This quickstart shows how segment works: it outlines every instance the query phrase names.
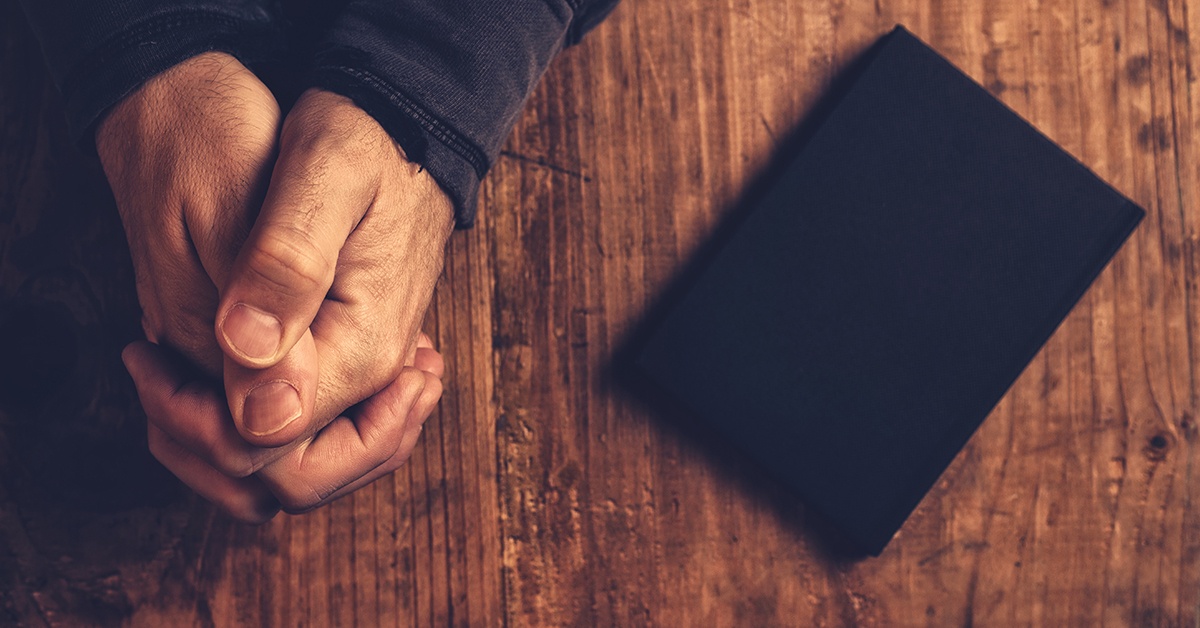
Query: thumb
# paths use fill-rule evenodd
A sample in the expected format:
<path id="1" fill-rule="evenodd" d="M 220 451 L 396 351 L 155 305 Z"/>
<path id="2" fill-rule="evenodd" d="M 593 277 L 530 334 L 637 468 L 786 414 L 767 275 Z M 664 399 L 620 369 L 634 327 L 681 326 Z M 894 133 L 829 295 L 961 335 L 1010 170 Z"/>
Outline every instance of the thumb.
<path id="1" fill-rule="evenodd" d="M 289 151 L 286 131 L 264 205 L 229 274 L 216 315 L 216 337 L 226 355 L 241 366 L 258 369 L 274 366 L 286 355 L 309 327 L 333 283 L 339 252 L 370 203 L 360 179 L 342 176 L 329 160 L 320 158 L 320 143 L 298 142 L 299 147 Z"/>
<path id="2" fill-rule="evenodd" d="M 316 416 L 316 399 L 318 387 L 319 359 L 311 332 L 306 332 L 288 353 L 274 366 L 264 369 L 249 369 L 227 358 L 223 372 L 227 402 L 235 425 L 243 440 L 257 447 L 281 447 L 321 428 L 321 417 Z"/>

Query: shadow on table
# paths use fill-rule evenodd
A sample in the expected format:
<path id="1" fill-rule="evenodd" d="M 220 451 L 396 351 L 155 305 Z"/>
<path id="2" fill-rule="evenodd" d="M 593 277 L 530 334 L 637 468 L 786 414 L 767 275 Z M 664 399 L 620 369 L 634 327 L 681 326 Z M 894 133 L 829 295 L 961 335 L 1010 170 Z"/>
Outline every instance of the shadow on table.
<path id="1" fill-rule="evenodd" d="M 178 582 L 202 551 L 217 555 L 228 537 L 221 522 L 150 455 L 146 443 L 146 423 L 132 383 L 119 359 L 123 345 L 142 336 L 132 265 L 115 205 L 96 160 L 80 152 L 66 131 L 61 104 L 18 7 L 13 3 L 0 4 L 0 34 L 8 44 L 0 70 L 0 91 L 11 88 L 12 96 L 0 102 L 0 119 L 7 133 L 0 165 L 0 285 L 0 624 L 109 625 L 126 620 L 135 609 L 128 592 L 153 581 Z"/>
<path id="2" fill-rule="evenodd" d="M 712 235 L 683 267 L 647 310 L 643 318 L 620 344 L 606 374 L 611 383 L 648 408 L 656 418 L 701 450 L 712 463 L 726 475 L 735 478 L 745 491 L 769 503 L 784 522 L 814 538 L 827 559 L 836 562 L 847 562 L 868 556 L 817 514 L 807 511 L 799 498 L 746 455 L 729 447 L 727 438 L 701 421 L 695 419 L 684 403 L 652 385 L 641 373 L 635 363 L 639 352 L 676 303 L 681 299 L 770 189 L 813 136 L 881 46 L 881 42 L 876 42 L 863 51 L 836 76 L 829 88 L 800 123 L 779 144 L 775 154 L 764 171 L 754 178 L 714 230 Z"/>

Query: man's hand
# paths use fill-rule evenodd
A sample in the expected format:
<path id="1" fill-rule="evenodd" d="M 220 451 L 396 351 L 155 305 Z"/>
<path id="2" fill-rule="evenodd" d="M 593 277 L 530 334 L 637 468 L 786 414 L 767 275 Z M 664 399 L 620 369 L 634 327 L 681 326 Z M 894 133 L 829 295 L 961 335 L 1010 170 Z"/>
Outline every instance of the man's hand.
<path id="1" fill-rule="evenodd" d="M 270 244 L 241 250 L 261 203 L 277 145 L 281 113 L 269 90 L 233 57 L 214 52 L 195 57 L 156 77 L 115 107 L 97 129 L 97 148 L 118 204 L 131 249 L 147 338 L 179 351 L 211 377 L 226 376 L 238 418 L 235 422 L 220 392 L 152 343 L 134 343 L 124 355 L 150 420 L 149 444 L 158 459 L 200 494 L 242 520 L 263 522 L 277 512 L 280 498 L 292 510 L 303 510 L 349 492 L 396 468 L 409 454 L 422 424 L 440 398 L 442 361 L 425 338 L 418 349 L 414 337 L 438 273 L 450 224 L 449 203 L 432 182 L 406 161 L 389 139 L 363 161 L 377 172 L 375 191 L 358 191 L 370 197 L 342 243 L 348 251 L 330 277 L 330 305 L 317 304 L 312 330 L 300 330 L 301 341 L 274 353 L 265 372 L 224 360 L 214 334 L 219 288 L 229 283 L 238 254 L 253 261 L 256 250 L 274 254 Z M 360 144 L 341 153 L 341 180 L 313 164 L 331 155 L 329 138 L 347 141 L 370 119 L 357 110 L 312 106 L 331 99 L 318 97 L 296 110 L 302 123 L 289 143 L 291 159 L 277 167 L 275 178 L 289 182 L 271 197 L 288 199 L 309 190 L 310 208 L 324 206 L 321 183 L 337 194 L 357 189 L 352 184 L 369 169 L 347 158 Z M 264 414 L 280 410 L 280 388 L 302 391 L 304 407 L 291 432 L 244 430 L 249 392 L 267 393 Z M 272 283 L 261 262 L 239 261 L 239 289 L 250 296 L 246 303 L 280 304 L 270 295 L 301 296 L 288 281 Z M 271 240 L 274 226 L 288 223 L 263 221 L 255 231 L 258 243 Z M 408 248 L 417 257 L 406 262 L 401 252 L 407 239 L 425 245 Z M 418 205 L 429 209 L 403 228 L 397 228 Z M 308 325 L 286 309 L 279 315 L 290 324 Z M 311 267 L 301 267 L 294 279 L 310 278 Z M 263 211 L 265 217 L 286 217 L 286 211 Z M 262 446 L 256 447 L 239 436 L 239 429 Z M 280 257 L 285 272 L 292 272 L 291 261 Z M 327 348 L 320 364 L 316 350 Z M 336 124 L 350 117 L 357 125 Z M 427 241 L 411 233 L 422 229 Z"/>
<path id="2" fill-rule="evenodd" d="M 135 342 L 126 348 L 122 357 L 135 383 L 149 422 L 149 446 L 156 457 L 186 484 L 236 518 L 255 524 L 269 520 L 279 508 L 278 501 L 250 471 L 260 466 L 264 451 L 247 444 L 238 436 L 222 391 L 208 380 L 199 380 L 169 352 L 149 342 Z M 308 510 L 348 494 L 399 468 L 410 456 L 426 420 L 436 406 L 442 392 L 443 360 L 422 333 L 411 366 L 403 368 L 394 381 L 381 391 L 341 415 L 293 454 L 268 465 L 258 473 L 269 478 L 289 512 Z"/>
<path id="3" fill-rule="evenodd" d="M 314 422 L 321 425 L 345 408 L 381 390 L 396 377 L 402 367 L 412 363 L 417 336 L 444 261 L 445 245 L 453 226 L 452 203 L 431 176 L 409 160 L 379 124 L 346 97 L 312 89 L 301 96 L 285 122 L 280 140 L 280 152 L 262 210 L 221 292 L 215 331 L 225 355 L 226 390 L 235 422 L 244 439 L 261 446 L 277 446 L 302 436 Z M 287 363 L 296 354 L 317 356 L 301 366 L 319 365 L 317 369 L 297 369 Z"/>
<path id="4" fill-rule="evenodd" d="M 269 179 L 281 121 L 280 109 L 270 91 L 232 56 L 208 52 L 188 60 L 155 77 L 113 108 L 96 130 L 96 145 L 124 226 L 134 266 L 145 334 L 151 340 L 179 351 L 211 377 L 220 378 L 224 361 L 212 332 L 218 299 L 217 283 L 223 282 L 251 227 Z M 253 521 L 268 518 L 279 508 L 273 496 L 257 478 L 245 477 L 219 485 L 187 482 L 208 499 L 225 504 L 235 516 Z M 172 470 L 174 461 L 161 455 L 161 448 L 154 453 Z"/>
<path id="5" fill-rule="evenodd" d="M 208 391 L 193 387 L 158 354 L 136 347 L 125 355 L 151 420 L 184 464 L 176 473 L 208 486 L 223 486 L 215 500 L 233 512 L 250 497 L 227 481 L 256 471 L 288 512 L 314 508 L 394 470 L 406 458 L 422 422 L 431 413 L 441 393 L 441 359 L 426 340 L 418 345 L 419 328 L 443 263 L 445 243 L 453 224 L 451 202 L 429 175 L 408 160 L 382 128 L 349 100 L 323 91 L 304 93 L 285 123 L 268 195 L 251 233 L 221 288 L 214 332 L 226 354 L 224 373 L 230 416 Z M 237 430 L 212 427 L 233 424 Z"/>
<path id="6" fill-rule="evenodd" d="M 294 440 L 313 424 L 328 421 L 344 409 L 402 380 L 405 367 L 416 362 L 419 330 L 444 262 L 445 245 L 453 226 L 452 202 L 429 175 L 409 160 L 377 122 L 345 97 L 312 89 L 301 96 L 285 122 L 280 141 L 280 151 L 264 205 L 222 291 L 215 332 L 225 354 L 226 393 L 235 423 L 246 440 L 266 447 Z M 299 446 L 262 471 L 261 476 L 288 511 L 303 511 L 319 505 L 357 485 L 394 470 L 395 452 L 403 450 L 403 432 L 389 432 L 392 437 L 370 438 L 364 426 L 384 423 L 373 415 L 389 409 L 364 404 L 354 422 L 337 419 L 318 438 Z M 427 375 L 423 389 L 410 391 L 424 421 L 441 393 L 440 380 Z M 356 453 L 358 464 L 343 464 L 335 471 L 313 463 L 322 450 Z M 284 357 L 315 350 L 315 369 L 304 371 L 287 368 Z M 406 416 L 402 409 L 389 408 L 396 417 Z"/>
<path id="7" fill-rule="evenodd" d="M 246 237 L 266 191 L 282 121 L 280 110 L 270 90 L 232 56 L 207 52 L 183 62 L 152 79 L 113 108 L 97 128 L 96 147 L 116 201 L 130 247 L 147 338 L 180 351 L 212 377 L 220 377 L 223 361 L 221 351 L 211 333 L 218 297 L 216 285 L 223 282 Z"/>

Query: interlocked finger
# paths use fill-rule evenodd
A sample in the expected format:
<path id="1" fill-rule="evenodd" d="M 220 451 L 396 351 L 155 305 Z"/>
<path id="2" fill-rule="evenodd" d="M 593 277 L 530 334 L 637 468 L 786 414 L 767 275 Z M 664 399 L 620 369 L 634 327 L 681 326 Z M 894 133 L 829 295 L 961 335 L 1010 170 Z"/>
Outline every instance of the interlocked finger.
<path id="1" fill-rule="evenodd" d="M 177 477 L 203 498 L 214 504 L 235 518 L 248 523 L 260 524 L 270 520 L 279 510 L 279 502 L 258 477 L 233 478 L 225 475 L 198 457 L 150 421 L 148 425 L 148 439 L 150 449 L 155 458 Z"/>
<path id="2" fill-rule="evenodd" d="M 287 512 L 302 512 L 313 509 L 395 470 L 410 454 L 421 424 L 436 405 L 442 390 L 440 380 L 432 374 L 414 367 L 405 367 L 391 385 L 325 427 L 313 440 L 291 452 L 261 472 L 261 476 Z"/>

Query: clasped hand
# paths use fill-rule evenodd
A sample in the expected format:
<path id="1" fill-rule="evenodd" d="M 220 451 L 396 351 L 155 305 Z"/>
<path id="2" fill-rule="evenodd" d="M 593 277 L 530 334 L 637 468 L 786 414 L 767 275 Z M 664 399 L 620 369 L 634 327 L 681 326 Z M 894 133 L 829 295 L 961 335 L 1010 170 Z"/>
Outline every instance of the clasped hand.
<path id="1" fill-rule="evenodd" d="M 96 130 L 97 148 L 128 238 L 148 342 L 134 342 L 122 354 L 147 415 L 149 446 L 157 459 L 198 493 L 242 521 L 265 522 L 280 509 L 296 513 L 322 505 L 394 471 L 409 457 L 423 424 L 441 396 L 443 361 L 419 328 L 441 269 L 453 219 L 451 201 L 427 173 L 411 162 L 377 122 L 344 97 L 316 89 L 303 94 L 285 119 L 270 90 L 232 56 L 206 52 L 156 76 L 113 108 Z"/>

